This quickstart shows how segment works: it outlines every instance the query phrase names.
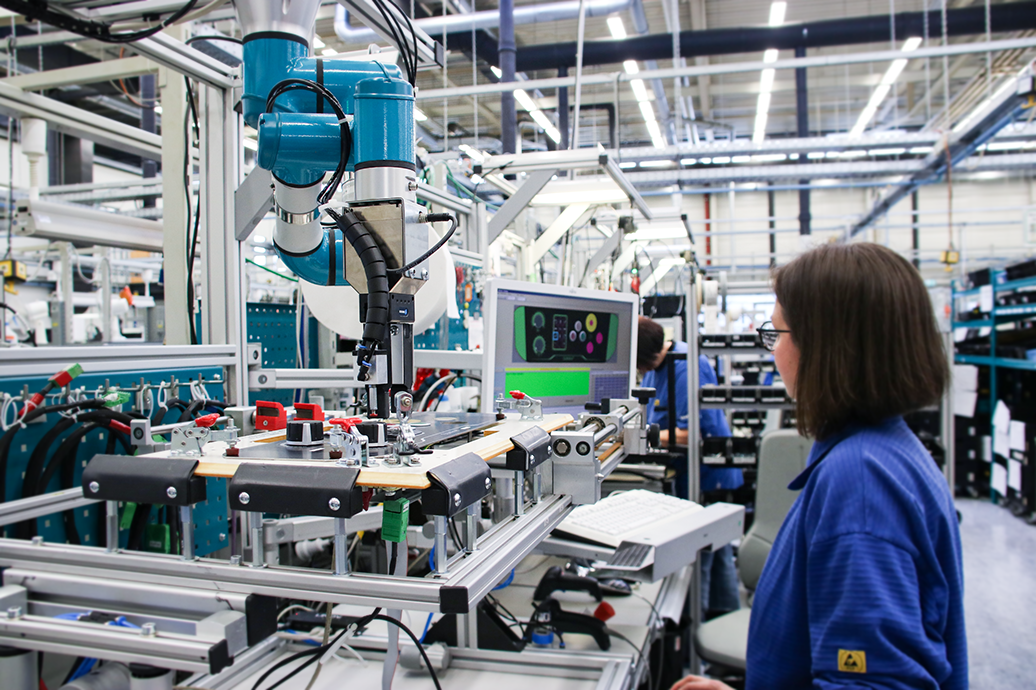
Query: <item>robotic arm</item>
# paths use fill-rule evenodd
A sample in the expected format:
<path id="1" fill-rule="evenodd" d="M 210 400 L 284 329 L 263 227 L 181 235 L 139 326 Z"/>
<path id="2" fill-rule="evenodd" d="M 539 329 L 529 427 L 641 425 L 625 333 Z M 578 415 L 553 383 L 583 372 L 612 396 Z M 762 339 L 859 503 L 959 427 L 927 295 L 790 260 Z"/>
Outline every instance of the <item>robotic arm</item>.
<path id="1" fill-rule="evenodd" d="M 417 183 L 414 146 L 413 89 L 397 66 L 311 56 L 309 43 L 320 0 L 244 0 L 235 4 L 244 30 L 244 116 L 247 123 L 258 130 L 258 164 L 273 173 L 276 222 L 273 241 L 285 264 L 303 280 L 322 285 L 350 285 L 360 293 L 363 337 L 356 351 L 359 380 L 367 382 L 369 416 L 388 418 L 395 393 L 410 390 L 414 377 L 413 348 L 414 296 L 427 279 L 428 235 L 426 223 L 453 219 L 445 214 L 426 214 L 416 201 Z M 326 207 L 347 170 L 354 174 L 354 196 L 340 212 Z M 326 186 L 323 181 L 328 172 L 334 172 Z"/>

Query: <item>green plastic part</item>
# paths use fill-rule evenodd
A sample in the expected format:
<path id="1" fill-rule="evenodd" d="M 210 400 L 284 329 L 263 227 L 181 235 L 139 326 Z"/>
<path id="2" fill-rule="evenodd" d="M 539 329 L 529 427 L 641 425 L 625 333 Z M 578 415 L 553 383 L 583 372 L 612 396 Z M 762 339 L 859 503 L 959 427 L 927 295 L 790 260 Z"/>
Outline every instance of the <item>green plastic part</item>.
<path id="1" fill-rule="evenodd" d="M 120 518 L 119 529 L 122 530 L 126 530 L 130 529 L 132 521 L 136 511 L 137 503 L 127 502 L 124 506 L 122 514 Z"/>
<path id="2" fill-rule="evenodd" d="M 382 540 L 400 543 L 405 541 L 407 527 L 409 523 L 409 500 L 405 498 L 387 500 L 383 505 Z"/>
<path id="3" fill-rule="evenodd" d="M 83 373 L 83 369 L 80 364 L 76 363 L 70 367 L 66 370 L 69 375 L 73 380 Z"/>
<path id="4" fill-rule="evenodd" d="M 170 529 L 168 525 L 158 524 L 149 524 L 146 529 L 145 550 L 150 552 L 163 553 L 171 553 L 171 542 Z"/>
<path id="5" fill-rule="evenodd" d="M 124 404 L 130 401 L 131 397 L 128 393 L 123 392 L 112 389 L 109 389 L 103 396 L 105 406 L 109 408 L 114 408 Z"/>

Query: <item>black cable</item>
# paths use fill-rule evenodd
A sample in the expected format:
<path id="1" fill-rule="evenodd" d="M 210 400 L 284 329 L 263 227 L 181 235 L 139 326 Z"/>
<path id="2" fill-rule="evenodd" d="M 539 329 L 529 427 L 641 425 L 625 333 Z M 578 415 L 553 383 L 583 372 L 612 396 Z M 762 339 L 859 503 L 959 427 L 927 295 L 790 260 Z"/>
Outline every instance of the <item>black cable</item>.
<path id="1" fill-rule="evenodd" d="M 7 310 L 17 315 L 17 311 L 15 309 L 4 302 L 0 302 L 0 308 L 6 309 Z"/>
<path id="2" fill-rule="evenodd" d="M 195 137 L 199 137 L 199 123 L 193 89 L 189 78 L 185 76 L 184 80 L 186 87 L 187 97 L 191 119 L 185 121 L 184 164 L 184 185 L 187 202 L 187 225 L 186 250 L 187 272 L 187 290 L 190 340 L 192 345 L 199 343 L 194 314 L 195 298 L 193 279 L 194 271 L 194 255 L 198 237 L 200 221 L 200 187 L 197 207 L 194 214 L 193 233 L 191 226 L 191 171 L 193 164 L 190 155 L 192 144 L 190 121 L 193 120 L 193 130 Z"/>
<path id="3" fill-rule="evenodd" d="M 26 424 L 37 418 L 50 412 L 57 412 L 88 408 L 96 409 L 104 406 L 104 400 L 88 400 L 69 403 L 35 408 L 24 415 L 0 437 L 0 501 L 6 500 L 6 479 L 9 451 L 17 432 Z"/>
<path id="4" fill-rule="evenodd" d="M 397 269 L 388 269 L 388 272 L 394 274 L 402 274 L 418 265 L 429 258 L 437 251 L 444 246 L 454 233 L 457 227 L 457 223 L 456 218 L 448 214 L 428 214 L 428 222 L 437 222 L 441 220 L 449 219 L 451 223 L 449 231 L 431 248 L 418 258 L 403 266 Z"/>
<path id="5" fill-rule="evenodd" d="M 266 103 L 265 113 L 272 112 L 277 97 L 290 91 L 297 90 L 307 90 L 313 92 L 327 100 L 339 121 L 340 129 L 340 158 L 339 163 L 328 182 L 318 195 L 317 200 L 320 205 L 328 204 L 345 175 L 352 147 L 352 136 L 347 122 L 344 108 L 332 92 L 323 85 L 310 80 L 291 78 L 277 83 L 271 90 Z"/>
<path id="6" fill-rule="evenodd" d="M 423 646 L 415 634 L 404 624 L 400 621 L 389 616 L 379 614 L 371 616 L 371 620 L 380 620 L 396 626 L 410 638 L 420 653 L 424 661 L 433 682 L 437 690 L 442 690 L 439 680 Z"/>
<path id="7" fill-rule="evenodd" d="M 146 529 L 150 521 L 152 506 L 151 504 L 137 504 L 130 525 L 127 542 L 127 550 L 131 550 L 140 551 L 144 550 Z"/>
<path id="8" fill-rule="evenodd" d="M 409 17 L 404 12 L 400 11 L 406 21 L 414 38 L 414 50 L 412 54 L 405 40 L 405 31 L 395 14 L 390 12 L 384 0 L 374 0 L 375 5 L 383 17 L 403 60 L 409 82 L 413 87 L 416 81 L 417 61 L 416 35 Z"/>
<path id="9" fill-rule="evenodd" d="M 392 545 L 390 561 L 388 567 L 388 575 L 393 575 L 395 571 L 397 565 L 398 557 L 398 542 L 391 542 Z"/>
<path id="10" fill-rule="evenodd" d="M 194 8 L 199 0 L 190 0 L 182 7 L 156 26 L 136 31 L 111 34 L 111 25 L 84 19 L 50 9 L 46 0 L 0 0 L 0 6 L 33 20 L 37 20 L 64 30 L 92 39 L 108 43 L 129 43 L 155 35 L 179 20 Z"/>
<path id="11" fill-rule="evenodd" d="M 198 41 L 222 41 L 234 43 L 242 46 L 242 40 L 231 36 L 215 35 L 198 35 L 187 38 L 184 42 L 187 46 Z"/>
<path id="12" fill-rule="evenodd" d="M 257 690 L 266 679 L 279 669 L 301 658 L 312 656 L 313 658 L 291 672 L 266 690 L 272 690 L 299 673 L 312 663 L 319 659 L 319 655 L 336 645 L 339 639 L 348 632 L 349 627 L 338 633 L 333 640 L 325 644 L 295 653 L 278 662 L 263 674 L 252 687 L 252 690 Z M 378 607 L 372 613 L 354 622 L 355 630 L 361 630 L 379 614 L 382 608 Z"/>

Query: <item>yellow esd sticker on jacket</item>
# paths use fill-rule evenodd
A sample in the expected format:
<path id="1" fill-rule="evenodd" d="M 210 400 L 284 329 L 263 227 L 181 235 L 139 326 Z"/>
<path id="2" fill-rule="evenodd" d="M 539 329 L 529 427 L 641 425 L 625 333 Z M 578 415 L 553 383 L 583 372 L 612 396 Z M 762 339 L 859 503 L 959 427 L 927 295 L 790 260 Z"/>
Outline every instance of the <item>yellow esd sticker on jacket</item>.
<path id="1" fill-rule="evenodd" d="M 838 650 L 838 670 L 843 672 L 862 673 L 866 673 L 866 656 L 865 652 L 856 650 Z"/>

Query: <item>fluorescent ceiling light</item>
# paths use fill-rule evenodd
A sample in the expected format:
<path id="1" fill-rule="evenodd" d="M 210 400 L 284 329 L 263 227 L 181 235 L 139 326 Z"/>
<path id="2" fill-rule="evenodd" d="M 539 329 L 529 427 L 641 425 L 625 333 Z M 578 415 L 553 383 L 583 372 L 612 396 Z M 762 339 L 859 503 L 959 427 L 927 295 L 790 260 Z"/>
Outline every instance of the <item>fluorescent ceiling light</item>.
<path id="1" fill-rule="evenodd" d="M 740 155 L 738 156 L 733 156 L 731 160 L 733 164 L 738 164 L 747 163 L 751 162 L 752 158 L 750 155 Z"/>
<path id="2" fill-rule="evenodd" d="M 867 154 L 871 156 L 894 155 L 901 155 L 907 152 L 905 148 L 886 148 L 884 149 L 874 149 L 868 150 Z"/>
<path id="3" fill-rule="evenodd" d="M 321 49 L 327 46 L 319 37 L 320 36 L 314 35 L 312 43 L 312 47 L 315 49 Z"/>
<path id="4" fill-rule="evenodd" d="M 642 115 L 646 122 L 655 122 L 655 117 L 654 112 L 651 103 L 648 101 L 641 101 L 639 104 Z"/>
<path id="5" fill-rule="evenodd" d="M 826 156 L 825 152 L 813 151 L 815 152 L 807 152 L 807 159 L 813 160 L 822 159 Z"/>
<path id="6" fill-rule="evenodd" d="M 254 151 L 258 151 L 258 144 L 257 140 L 247 137 L 242 140 L 243 147 L 250 150 Z"/>
<path id="7" fill-rule="evenodd" d="M 787 155 L 782 153 L 776 153 L 772 154 L 759 154 L 751 156 L 752 162 L 781 162 L 787 160 Z"/>
<path id="8" fill-rule="evenodd" d="M 549 120 L 541 110 L 534 110 L 529 112 L 533 119 L 555 143 L 560 143 L 561 139 L 561 135 L 559 131 Z"/>
<path id="9" fill-rule="evenodd" d="M 464 153 L 470 158 L 478 163 L 482 163 L 484 160 L 484 156 L 481 152 L 467 144 L 461 144 L 457 148 Z"/>
<path id="10" fill-rule="evenodd" d="M 640 79 L 635 79 L 630 81 L 631 87 L 638 102 L 647 102 L 649 98 L 644 82 Z"/>
<path id="11" fill-rule="evenodd" d="M 759 93 L 752 139 L 755 144 L 764 141 L 769 108 L 771 103 L 771 93 L 775 76 L 775 70 L 770 67 L 761 71 Z M 783 24 L 787 6 L 787 2 L 779 1 L 771 4 L 769 19 L 769 25 L 775 27 Z M 771 48 L 766 50 L 763 57 L 764 63 L 773 63 L 779 58 L 779 50 Z"/>
<path id="12" fill-rule="evenodd" d="M 915 36 L 907 39 L 902 49 L 905 52 L 910 52 L 917 49 L 921 45 L 923 38 Z"/>
<path id="13" fill-rule="evenodd" d="M 758 143 L 762 142 L 765 137 L 765 131 L 771 99 L 771 95 L 768 91 L 759 94 L 757 101 L 757 108 L 753 136 L 753 142 Z"/>
<path id="14" fill-rule="evenodd" d="M 515 98 L 524 109 L 528 111 L 538 110 L 538 107 L 526 91 L 521 89 L 515 89 L 514 94 Z"/>
<path id="15" fill-rule="evenodd" d="M 909 153 L 916 155 L 926 155 L 930 153 L 935 149 L 931 146 L 921 146 L 909 149 Z"/>
<path id="16" fill-rule="evenodd" d="M 596 176 L 572 180 L 562 179 L 550 181 L 540 193 L 533 198 L 532 205 L 541 206 L 569 206 L 575 204 L 604 204 L 628 202 L 629 198 L 626 194 L 609 176 Z"/>
<path id="17" fill-rule="evenodd" d="M 907 59 L 900 58 L 893 61 L 885 73 L 880 83 L 873 93 L 870 99 L 860 115 L 856 123 L 850 131 L 850 136 L 860 136 L 873 118 L 879 107 L 891 90 L 893 85 L 907 65 Z M 904 42 L 902 52 L 912 52 L 920 45 L 921 41 L 918 37 L 911 37 Z"/>
<path id="18" fill-rule="evenodd" d="M 694 165 L 698 163 L 697 159 L 691 158 L 684 158 L 686 159 L 681 159 L 680 162 L 683 165 Z"/>
<path id="19" fill-rule="evenodd" d="M 415 106 L 414 109 L 414 117 L 416 121 L 420 122 L 428 120 L 428 116 L 422 112 L 419 108 Z"/>
<path id="20" fill-rule="evenodd" d="M 502 72 L 499 68 L 495 66 L 491 66 L 490 69 L 493 74 L 498 78 L 502 78 Z"/>
<path id="21" fill-rule="evenodd" d="M 324 49 L 320 51 L 323 56 L 333 56 L 337 54 L 336 50 L 332 48 L 324 48 Z"/>
<path id="22" fill-rule="evenodd" d="M 635 162 L 620 162 L 619 165 L 620 169 L 626 170 L 636 168 L 638 164 Z"/>
<path id="23" fill-rule="evenodd" d="M 254 235 L 252 238 L 252 242 L 256 244 L 264 244 L 267 240 L 266 236 L 260 235 Z"/>
<path id="24" fill-rule="evenodd" d="M 254 252 L 260 254 L 265 254 L 267 250 L 266 249 L 265 247 L 260 246 L 256 246 L 252 248 Z"/>
<path id="25" fill-rule="evenodd" d="M 639 66 L 635 60 L 628 60 L 623 62 L 624 70 L 629 74 L 639 74 Z"/>
<path id="26" fill-rule="evenodd" d="M 722 156 L 718 157 L 714 157 L 712 160 L 712 164 L 728 164 L 731 162 L 731 158 L 728 156 Z"/>
<path id="27" fill-rule="evenodd" d="M 613 38 L 618 39 L 624 39 L 628 37 L 621 17 L 617 16 L 612 16 L 607 19 L 608 27 Z"/>
<path id="28" fill-rule="evenodd" d="M 653 144 L 657 148 L 665 148 L 666 144 L 658 124 L 654 119 L 646 120 L 646 125 Z"/>
<path id="29" fill-rule="evenodd" d="M 658 160 L 649 160 L 640 162 L 640 167 L 645 168 L 664 168 L 673 166 L 673 161 L 664 159 L 660 159 Z"/>
<path id="30" fill-rule="evenodd" d="M 762 70 L 760 82 L 760 93 L 768 93 L 772 91 L 775 74 L 775 69 L 770 68 Z"/>

